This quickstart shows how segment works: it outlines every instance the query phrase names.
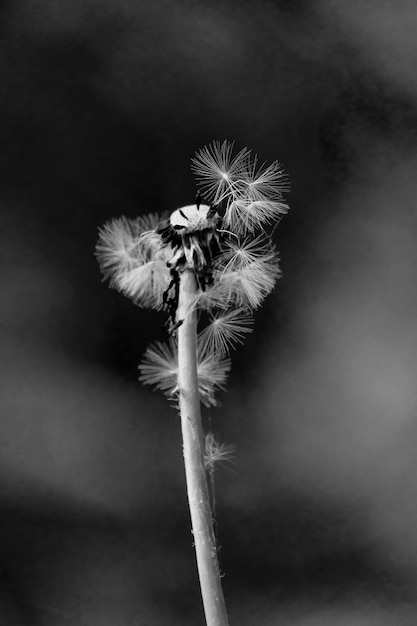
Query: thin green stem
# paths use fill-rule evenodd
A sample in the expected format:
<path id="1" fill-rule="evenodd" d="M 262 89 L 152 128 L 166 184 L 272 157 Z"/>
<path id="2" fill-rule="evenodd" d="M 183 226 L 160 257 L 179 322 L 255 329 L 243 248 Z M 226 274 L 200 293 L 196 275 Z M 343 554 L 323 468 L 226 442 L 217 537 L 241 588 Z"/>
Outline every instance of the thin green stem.
<path id="1" fill-rule="evenodd" d="M 181 274 L 177 321 L 183 320 L 178 329 L 178 376 L 179 398 L 187 490 L 201 591 L 207 626 L 229 626 L 222 590 L 206 473 L 204 465 L 204 454 L 197 370 L 197 328 L 196 313 L 194 305 L 197 286 L 193 271 L 186 269 Z"/>

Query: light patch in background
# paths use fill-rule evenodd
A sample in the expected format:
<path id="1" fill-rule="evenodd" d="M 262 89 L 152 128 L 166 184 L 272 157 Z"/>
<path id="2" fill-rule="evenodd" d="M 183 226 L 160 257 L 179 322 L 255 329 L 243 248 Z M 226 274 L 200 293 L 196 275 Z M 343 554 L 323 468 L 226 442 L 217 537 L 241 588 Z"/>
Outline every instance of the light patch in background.
<path id="1" fill-rule="evenodd" d="M 5 388 L 1 398 L 2 411 L 1 434 L 2 441 L 0 493 L 3 499 L 26 506 L 51 508 L 70 507 L 81 508 L 92 513 L 101 511 L 124 517 L 143 507 L 152 505 L 161 470 L 168 458 L 168 452 L 162 457 L 158 456 L 158 424 L 154 432 L 149 427 L 149 416 L 158 412 L 158 403 L 144 402 L 139 390 L 117 382 L 102 371 L 72 363 L 55 352 L 36 349 L 36 354 L 26 346 L 24 362 L 14 353 L 7 355 L 15 362 L 2 377 Z"/>
<path id="2" fill-rule="evenodd" d="M 406 606 L 394 609 L 390 607 L 385 607 L 383 602 L 370 604 L 360 600 L 350 605 L 332 599 L 327 604 L 326 608 L 320 608 L 307 602 L 284 603 L 281 608 L 273 607 L 265 601 L 265 596 L 250 600 L 250 603 L 242 602 L 240 607 L 233 607 L 230 613 L 230 619 L 243 626 L 273 626 L 277 625 L 282 626 L 413 626 L 415 622 L 414 608 Z"/>
<path id="3" fill-rule="evenodd" d="M 102 511 L 117 516 L 129 516 L 144 506 L 152 506 L 155 490 L 168 466 L 170 477 L 175 466 L 181 478 L 181 454 L 168 441 L 176 427 L 169 407 L 162 398 L 152 397 L 133 380 L 131 385 L 114 377 L 96 364 L 70 357 L 64 351 L 59 338 L 70 312 L 77 310 L 76 293 L 70 283 L 52 268 L 46 268 L 30 247 L 25 247 L 10 236 L 3 253 L 10 262 L 0 272 L 3 300 L 0 339 L 2 358 L 0 372 L 2 383 L 0 402 L 2 417 L 0 424 L 1 456 L 0 498 L 7 502 L 32 507 L 80 507 L 87 512 Z M 163 455 L 158 454 L 161 447 L 166 449 Z"/>
<path id="4" fill-rule="evenodd" d="M 417 568 L 417 539 L 415 533 L 417 518 L 416 480 L 417 394 L 416 380 L 417 364 L 417 288 L 415 277 L 417 262 L 417 184 L 415 175 L 417 160 L 413 154 L 396 152 L 392 146 L 380 145 L 366 165 L 365 154 L 360 174 L 333 208 L 334 216 L 323 227 L 323 234 L 315 243 L 311 264 L 317 268 L 315 284 L 306 285 L 293 333 L 301 332 L 295 343 L 298 354 L 282 363 L 278 344 L 272 346 L 265 362 L 265 383 L 258 395 L 264 398 L 266 410 L 258 413 L 262 422 L 261 444 L 274 485 L 345 509 L 346 516 L 358 530 L 361 544 L 373 546 L 376 559 L 388 560 L 394 568 Z"/>
<path id="5" fill-rule="evenodd" d="M 404 0 L 397 2 L 374 0 L 356 0 L 348 3 L 335 0 L 317 0 L 313 3 L 317 15 L 330 29 L 334 24 L 334 29 L 339 32 L 340 37 L 363 55 L 363 60 L 372 67 L 372 71 L 382 76 L 390 82 L 415 97 L 417 92 L 417 84 L 415 78 L 415 71 L 417 60 L 417 41 L 416 37 L 417 23 L 417 4 L 412 0 Z"/>

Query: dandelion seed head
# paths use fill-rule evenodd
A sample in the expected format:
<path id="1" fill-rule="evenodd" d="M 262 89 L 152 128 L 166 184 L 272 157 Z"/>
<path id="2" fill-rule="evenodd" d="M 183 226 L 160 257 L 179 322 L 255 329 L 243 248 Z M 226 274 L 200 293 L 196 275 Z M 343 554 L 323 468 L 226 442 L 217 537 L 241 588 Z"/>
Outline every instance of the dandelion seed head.
<path id="1" fill-rule="evenodd" d="M 209 229 L 214 229 L 218 223 L 219 219 L 217 212 L 213 211 L 209 205 L 201 204 L 195 204 L 191 205 L 188 205 L 174 211 L 173 212 L 170 217 L 170 222 L 172 226 L 180 235 L 184 234 L 195 233 Z"/>
<path id="2" fill-rule="evenodd" d="M 161 238 L 154 230 L 158 222 L 158 217 L 155 213 L 134 219 L 123 217 L 111 220 L 104 225 L 99 231 L 99 237 L 96 249 L 96 255 L 104 278 L 110 279 L 110 286 L 120 291 L 130 298 L 139 306 L 155 308 L 161 308 L 163 300 L 163 294 L 169 280 L 169 271 L 166 265 L 168 255 Z"/>
<path id="3" fill-rule="evenodd" d="M 258 157 L 245 148 L 233 155 L 234 143 L 216 141 L 198 151 L 192 161 L 192 168 L 205 203 L 197 202 L 173 211 L 163 219 L 155 213 L 132 219 L 124 217 L 108 221 L 99 231 L 96 254 L 103 276 L 110 281 L 110 285 L 129 297 L 139 306 L 168 310 L 172 320 L 176 321 L 176 314 L 180 276 L 185 269 L 193 270 L 197 278 L 198 288 L 190 310 L 203 309 L 209 313 L 209 324 L 198 334 L 197 345 L 198 390 L 201 402 L 207 406 L 216 406 L 215 391 L 225 387 L 231 360 L 226 356 L 253 330 L 251 311 L 258 308 L 273 288 L 280 275 L 278 255 L 264 228 L 278 222 L 289 209 L 282 195 L 288 191 L 288 180 L 282 167 L 276 160 L 270 165 L 258 165 Z M 176 342 L 172 337 L 168 344 L 155 343 L 147 349 L 140 367 L 140 380 L 161 390 L 170 398 L 178 398 L 178 362 Z"/>

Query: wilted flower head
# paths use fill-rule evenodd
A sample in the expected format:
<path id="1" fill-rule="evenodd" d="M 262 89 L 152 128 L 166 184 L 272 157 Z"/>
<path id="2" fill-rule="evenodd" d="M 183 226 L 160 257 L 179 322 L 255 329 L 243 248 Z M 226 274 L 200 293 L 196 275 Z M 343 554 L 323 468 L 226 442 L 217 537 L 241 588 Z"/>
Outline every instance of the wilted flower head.
<path id="1" fill-rule="evenodd" d="M 193 307 L 209 313 L 200 317 L 200 322 L 208 317 L 208 324 L 200 330 L 198 338 L 198 374 L 200 399 L 207 406 L 216 404 L 214 396 L 215 389 L 224 387 L 230 363 L 224 356 L 251 331 L 251 311 L 258 308 L 273 288 L 280 273 L 277 253 L 265 228 L 277 221 L 289 210 L 282 197 L 288 189 L 287 178 L 278 162 L 259 166 L 257 158 L 245 147 L 233 157 L 233 144 L 225 141 L 211 144 L 198 151 L 192 161 L 192 166 L 203 201 L 174 210 L 168 219 L 154 214 L 133 219 L 123 217 L 109 221 L 100 230 L 96 253 L 104 277 L 110 279 L 110 285 L 123 293 L 140 306 L 167 310 L 175 329 L 179 274 L 185 269 L 193 269 L 199 286 Z M 177 393 L 177 350 L 174 334 L 168 345 L 158 343 L 149 347 L 140 366 L 142 383 L 155 385 L 171 397 Z"/>

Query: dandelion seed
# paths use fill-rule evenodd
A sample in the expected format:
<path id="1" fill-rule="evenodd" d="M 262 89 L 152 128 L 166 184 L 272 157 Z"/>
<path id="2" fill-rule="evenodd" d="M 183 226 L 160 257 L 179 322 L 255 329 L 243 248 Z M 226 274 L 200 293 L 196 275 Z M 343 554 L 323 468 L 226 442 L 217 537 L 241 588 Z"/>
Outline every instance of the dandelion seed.
<path id="1" fill-rule="evenodd" d="M 246 147 L 242 150 L 232 159 L 232 155 L 234 144 L 226 141 L 222 143 L 216 141 L 200 150 L 192 160 L 192 169 L 196 177 L 203 196 L 209 201 L 216 204 L 233 193 L 233 187 L 236 181 L 242 177 L 247 168 L 247 160 L 249 152 Z"/>
<path id="2" fill-rule="evenodd" d="M 243 240 L 230 239 L 224 243 L 220 254 L 215 261 L 215 268 L 221 272 L 225 272 L 228 270 L 238 270 L 249 266 L 253 263 L 261 261 L 267 266 L 271 263 L 275 263 L 277 256 L 276 251 L 270 239 L 259 236 L 253 239 L 247 238 Z"/>
<path id="3" fill-rule="evenodd" d="M 138 252 L 137 248 L 139 236 L 148 231 L 152 231 L 156 226 L 158 222 L 158 217 L 155 213 L 134 219 L 129 219 L 123 216 L 109 221 L 104 226 L 99 229 L 99 237 L 96 249 L 96 255 L 101 269 L 105 278 L 112 276 L 114 272 L 121 269 L 134 267 L 138 260 Z"/>
<path id="4" fill-rule="evenodd" d="M 136 262 L 136 258 L 133 253 L 136 245 L 136 238 L 133 232 L 131 222 L 125 216 L 111 220 L 99 229 L 99 237 L 96 249 L 96 255 L 102 272 L 105 278 L 111 277 L 114 273 L 120 269 L 130 269 Z"/>
<path id="5" fill-rule="evenodd" d="M 254 201 L 267 201 L 282 200 L 284 193 L 289 191 L 289 185 L 288 178 L 281 165 L 277 160 L 267 167 L 263 164 L 256 172 L 257 156 L 251 163 L 252 171 L 247 173 L 246 177 L 248 188 L 247 193 L 250 199 Z"/>
<path id="6" fill-rule="evenodd" d="M 139 379 L 143 384 L 152 385 L 163 392 L 167 395 L 172 395 L 175 391 L 177 384 L 178 363 L 177 348 L 173 339 L 168 344 L 160 342 L 150 345 L 145 352 L 142 362 L 139 366 L 140 374 Z"/>
<path id="7" fill-rule="evenodd" d="M 160 234 L 159 234 L 154 230 L 150 230 L 142 233 L 138 236 L 136 245 L 138 249 L 138 253 L 143 261 L 150 261 L 156 258 L 165 248 Z"/>
<path id="8" fill-rule="evenodd" d="M 198 152 L 192 162 L 192 167 L 204 197 L 215 204 L 226 200 L 226 206 L 223 227 L 229 228 L 237 234 L 252 232 L 287 212 L 288 207 L 283 201 L 283 193 L 287 192 L 289 188 L 287 177 L 281 165 L 276 161 L 269 166 L 257 166 L 258 159 L 246 147 L 242 150 L 232 159 L 233 144 L 226 142 L 215 142 Z"/>
<path id="9" fill-rule="evenodd" d="M 230 308 L 229 304 L 225 300 L 224 288 L 223 290 L 220 283 L 221 277 L 220 272 L 217 271 L 212 273 L 212 283 L 205 287 L 204 291 L 198 290 L 194 297 L 193 304 L 193 310 L 200 310 L 209 311 L 217 308 L 222 309 L 226 309 Z"/>
<path id="10" fill-rule="evenodd" d="M 239 234 L 247 232 L 252 232 L 277 219 L 288 211 L 288 207 L 283 201 L 283 193 L 289 189 L 286 177 L 279 163 L 275 162 L 269 167 L 262 166 L 256 171 L 257 158 L 255 154 L 252 160 L 247 158 L 247 170 L 242 173 L 242 179 L 235 184 L 225 211 L 224 220 L 224 226 Z"/>
<path id="11" fill-rule="evenodd" d="M 230 370 L 231 362 L 229 358 L 221 358 L 213 352 L 208 352 L 203 354 L 198 350 L 198 357 L 197 370 L 200 396 L 201 400 L 205 406 L 217 406 L 218 403 L 214 395 L 216 389 L 225 390 L 225 385 L 227 380 L 227 376 Z"/>
<path id="12" fill-rule="evenodd" d="M 205 468 L 210 472 L 214 470 L 214 465 L 217 463 L 221 464 L 224 463 L 234 463 L 236 447 L 234 444 L 219 443 L 212 432 L 208 432 L 205 437 L 205 449 L 204 460 Z"/>
<path id="13" fill-rule="evenodd" d="M 212 316 L 210 322 L 198 336 L 198 344 L 202 354 L 209 352 L 217 353 L 224 355 L 228 353 L 230 348 L 234 348 L 237 344 L 242 344 L 246 334 L 251 333 L 253 329 L 249 326 L 253 323 L 253 318 L 247 310 L 242 308 L 225 312 L 219 312 Z"/>
<path id="14" fill-rule="evenodd" d="M 129 270 L 125 270 L 120 272 L 115 276 L 114 283 L 117 289 L 133 300 L 137 306 L 161 309 L 163 305 L 163 297 L 169 283 L 170 276 L 166 264 L 166 260 L 162 254 L 160 257 Z"/>
<path id="15" fill-rule="evenodd" d="M 151 214 L 131 220 L 124 217 L 112 220 L 100 228 L 96 254 L 104 277 L 110 279 L 110 286 L 119 290 L 140 306 L 156 308 L 161 308 L 163 300 L 163 294 L 169 281 L 169 271 L 166 265 L 168 251 L 164 248 L 160 235 L 153 230 L 158 222 L 158 215 Z"/>
<path id="16" fill-rule="evenodd" d="M 281 275 L 277 260 L 273 265 L 267 266 L 261 262 L 252 263 L 249 267 L 229 271 L 213 273 L 214 280 L 213 284 L 203 292 L 197 293 L 195 299 L 195 307 L 210 311 L 213 307 L 225 310 L 233 307 L 257 309 L 261 305 L 265 298 L 273 289 L 277 280 Z"/>
<path id="17" fill-rule="evenodd" d="M 287 205 L 281 202 L 266 200 L 253 200 L 247 199 L 237 199 L 230 203 L 225 214 L 223 224 L 237 234 L 242 235 L 248 232 L 252 233 L 263 226 L 279 219 L 281 215 L 287 213 L 288 209 Z"/>
<path id="18" fill-rule="evenodd" d="M 262 237 L 258 237 L 252 240 L 247 238 L 242 242 L 231 240 L 226 243 L 221 254 L 216 260 L 214 278 L 213 291 L 207 294 L 208 298 L 216 299 L 220 308 L 228 308 L 232 306 L 258 308 L 264 299 L 273 288 L 277 279 L 280 275 L 279 264 L 279 259 L 273 245 L 269 240 Z"/>
<path id="19" fill-rule="evenodd" d="M 178 358 L 176 342 L 172 340 L 167 344 L 157 342 L 147 348 L 139 368 L 140 372 L 139 380 L 144 384 L 153 385 L 171 398 L 178 390 L 177 382 L 178 376 Z M 214 394 L 217 389 L 224 389 L 230 367 L 230 359 L 224 359 L 213 353 L 209 352 L 203 354 L 199 349 L 197 366 L 198 386 L 201 401 L 206 406 L 214 406 L 218 404 Z"/>
<path id="20" fill-rule="evenodd" d="M 134 235 L 139 236 L 147 232 L 155 230 L 161 220 L 161 216 L 157 213 L 150 213 L 131 220 L 131 225 L 132 231 Z"/>
<path id="21" fill-rule="evenodd" d="M 271 292 L 280 273 L 278 265 L 272 266 L 267 268 L 262 262 L 253 263 L 245 269 L 228 271 L 222 274 L 220 285 L 220 290 L 223 291 L 225 300 L 238 306 L 243 307 L 249 307 L 253 309 L 259 308 L 266 296 Z"/>
<path id="22" fill-rule="evenodd" d="M 223 243 L 221 254 L 217 256 L 213 263 L 212 283 L 206 287 L 204 291 L 200 291 L 195 295 L 194 307 L 209 311 L 214 308 L 229 310 L 232 306 L 258 308 L 265 297 L 273 288 L 277 279 L 280 275 L 278 255 L 270 239 L 260 236 L 254 239 L 247 238 L 243 241 L 231 239 Z"/>

